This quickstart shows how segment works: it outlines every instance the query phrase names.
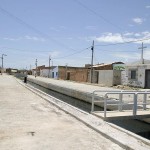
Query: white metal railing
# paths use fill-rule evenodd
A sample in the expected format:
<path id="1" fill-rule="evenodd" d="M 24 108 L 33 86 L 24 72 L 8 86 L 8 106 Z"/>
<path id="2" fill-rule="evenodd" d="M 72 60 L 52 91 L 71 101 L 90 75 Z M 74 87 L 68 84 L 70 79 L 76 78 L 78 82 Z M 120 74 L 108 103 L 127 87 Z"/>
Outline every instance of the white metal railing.
<path id="1" fill-rule="evenodd" d="M 133 104 L 133 116 L 136 116 L 137 114 L 138 105 L 142 105 L 143 106 L 143 110 L 146 110 L 146 106 L 150 104 L 150 103 L 147 103 L 147 95 L 150 94 L 150 91 L 122 91 L 105 91 L 95 90 L 97 91 L 93 91 L 92 97 L 92 101 L 91 112 L 95 111 L 94 110 L 94 107 L 95 103 L 103 103 L 104 101 L 104 118 L 106 118 L 107 108 L 108 105 L 116 105 L 118 106 L 118 110 L 121 111 L 123 110 L 122 106 L 125 105 L 129 105 Z M 115 99 L 118 100 L 118 103 L 113 104 L 109 104 L 108 101 L 108 100 L 112 99 L 113 100 L 113 98 L 108 99 L 108 95 L 118 95 L 118 99 Z M 123 100 L 123 96 L 125 95 L 133 95 L 133 98 L 131 102 L 129 103 L 124 103 Z M 143 96 L 142 100 L 143 99 L 142 103 L 138 103 L 138 99 L 139 95 L 143 95 Z M 101 95 L 102 100 L 100 100 L 100 96 L 96 95 L 96 93 L 104 93 L 102 97 Z M 99 100 L 95 100 L 95 96 L 98 96 Z M 115 100 L 113 101 L 115 102 L 116 102 Z"/>

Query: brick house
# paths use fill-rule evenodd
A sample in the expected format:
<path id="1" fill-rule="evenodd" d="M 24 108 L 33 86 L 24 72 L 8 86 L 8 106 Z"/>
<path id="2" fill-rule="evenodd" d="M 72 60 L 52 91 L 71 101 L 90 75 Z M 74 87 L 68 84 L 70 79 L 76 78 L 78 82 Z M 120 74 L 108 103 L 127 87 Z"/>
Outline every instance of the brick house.
<path id="1" fill-rule="evenodd" d="M 87 82 L 88 80 L 88 68 L 82 67 L 78 67 L 62 66 L 58 66 L 58 79 L 68 80 L 80 82 Z"/>

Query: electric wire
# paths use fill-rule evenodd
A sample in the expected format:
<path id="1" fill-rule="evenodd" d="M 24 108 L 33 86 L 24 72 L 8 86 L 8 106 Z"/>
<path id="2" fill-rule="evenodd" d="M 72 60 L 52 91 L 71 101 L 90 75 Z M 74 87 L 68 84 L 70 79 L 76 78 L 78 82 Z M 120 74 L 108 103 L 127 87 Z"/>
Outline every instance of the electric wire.
<path id="1" fill-rule="evenodd" d="M 101 15 L 99 14 L 95 11 L 85 5 L 79 1 L 77 0 L 72 0 L 74 1 L 84 8 L 86 9 L 95 15 L 99 18 L 110 24 L 116 28 L 120 30 L 121 30 L 123 29 L 113 23 L 111 22 L 107 19 Z"/>
<path id="2" fill-rule="evenodd" d="M 82 50 L 77 51 L 71 54 L 65 55 L 67 56 L 52 58 L 55 59 L 60 59 L 72 56 L 76 54 L 81 53 L 84 51 L 89 50 L 87 49 L 92 48 L 90 47 L 92 46 L 88 47 Z"/>
<path id="3" fill-rule="evenodd" d="M 85 9 L 97 16 L 100 20 L 101 19 L 107 23 L 113 26 L 117 29 L 121 31 L 120 35 L 121 35 L 123 41 L 125 41 L 124 37 L 122 33 L 123 28 L 122 28 L 119 26 L 113 23 L 98 13 L 92 9 L 88 7 L 78 0 L 72 0 L 77 3 Z M 135 38 L 137 39 L 136 36 Z"/>
<path id="4" fill-rule="evenodd" d="M 142 41 L 141 42 L 143 41 L 150 40 L 150 36 L 149 38 L 141 39 L 129 41 L 123 42 L 114 43 L 110 44 L 98 44 L 94 46 L 107 46 L 118 45 L 123 44 L 134 43 Z"/>
<path id="5" fill-rule="evenodd" d="M 0 6 L 0 12 L 1 12 L 14 20 L 27 28 L 33 31 L 39 35 L 47 38 L 51 40 L 57 44 L 64 47 L 64 48 L 69 49 L 75 51 L 77 51 L 69 47 L 65 44 L 58 41 L 53 38 L 52 38 L 47 34 L 42 32 L 36 28 L 31 25 L 27 23 L 23 20 L 13 14 L 9 12 L 5 9 Z"/>

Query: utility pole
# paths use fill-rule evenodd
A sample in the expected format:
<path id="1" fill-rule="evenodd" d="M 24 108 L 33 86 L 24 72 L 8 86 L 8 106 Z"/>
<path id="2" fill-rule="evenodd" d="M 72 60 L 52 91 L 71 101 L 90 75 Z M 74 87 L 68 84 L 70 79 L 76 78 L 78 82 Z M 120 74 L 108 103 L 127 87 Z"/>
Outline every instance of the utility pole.
<path id="1" fill-rule="evenodd" d="M 65 73 L 65 80 L 67 80 L 67 70 L 68 64 L 66 62 Z"/>
<path id="2" fill-rule="evenodd" d="M 35 78 L 37 75 L 37 58 L 35 62 L 36 68 Z"/>
<path id="3" fill-rule="evenodd" d="M 144 48 L 143 43 L 142 41 L 142 47 L 137 48 L 140 49 L 141 49 L 141 63 L 144 64 L 143 54 L 143 50 L 148 47 L 145 46 Z"/>
<path id="4" fill-rule="evenodd" d="M 91 65 L 91 83 L 93 83 L 93 60 L 94 48 L 94 41 L 93 39 L 93 43 L 91 48 L 92 52 Z"/>
<path id="5" fill-rule="evenodd" d="M 49 55 L 49 72 L 48 77 L 50 77 L 50 65 L 51 57 Z"/>
<path id="6" fill-rule="evenodd" d="M 8 56 L 6 54 L 2 54 L 1 60 L 2 58 L 2 63 L 1 74 L 2 76 L 3 68 L 3 62 L 4 56 Z"/>

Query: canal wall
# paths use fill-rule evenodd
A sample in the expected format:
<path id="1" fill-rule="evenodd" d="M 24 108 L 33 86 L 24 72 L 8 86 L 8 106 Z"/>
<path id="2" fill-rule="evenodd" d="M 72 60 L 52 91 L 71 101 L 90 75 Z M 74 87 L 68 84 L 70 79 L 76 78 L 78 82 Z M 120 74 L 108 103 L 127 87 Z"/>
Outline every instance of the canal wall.
<path id="1" fill-rule="evenodd" d="M 72 87 L 65 85 L 64 87 L 62 84 L 58 84 L 60 85 L 54 83 L 48 82 L 46 82 L 37 78 L 28 77 L 28 81 L 32 82 L 41 86 L 48 89 L 58 92 L 62 94 L 68 95 L 68 96 L 82 100 L 87 102 L 90 103 L 92 102 L 92 91 L 90 92 L 84 92 L 80 90 L 74 89 Z M 102 103 L 100 103 L 97 105 L 103 107 L 103 102 L 104 98 L 99 96 L 95 96 L 95 100 L 97 99 L 102 100 Z M 57 80 L 56 80 L 57 82 L 59 81 Z M 60 80 L 59 82 L 61 82 Z"/>

